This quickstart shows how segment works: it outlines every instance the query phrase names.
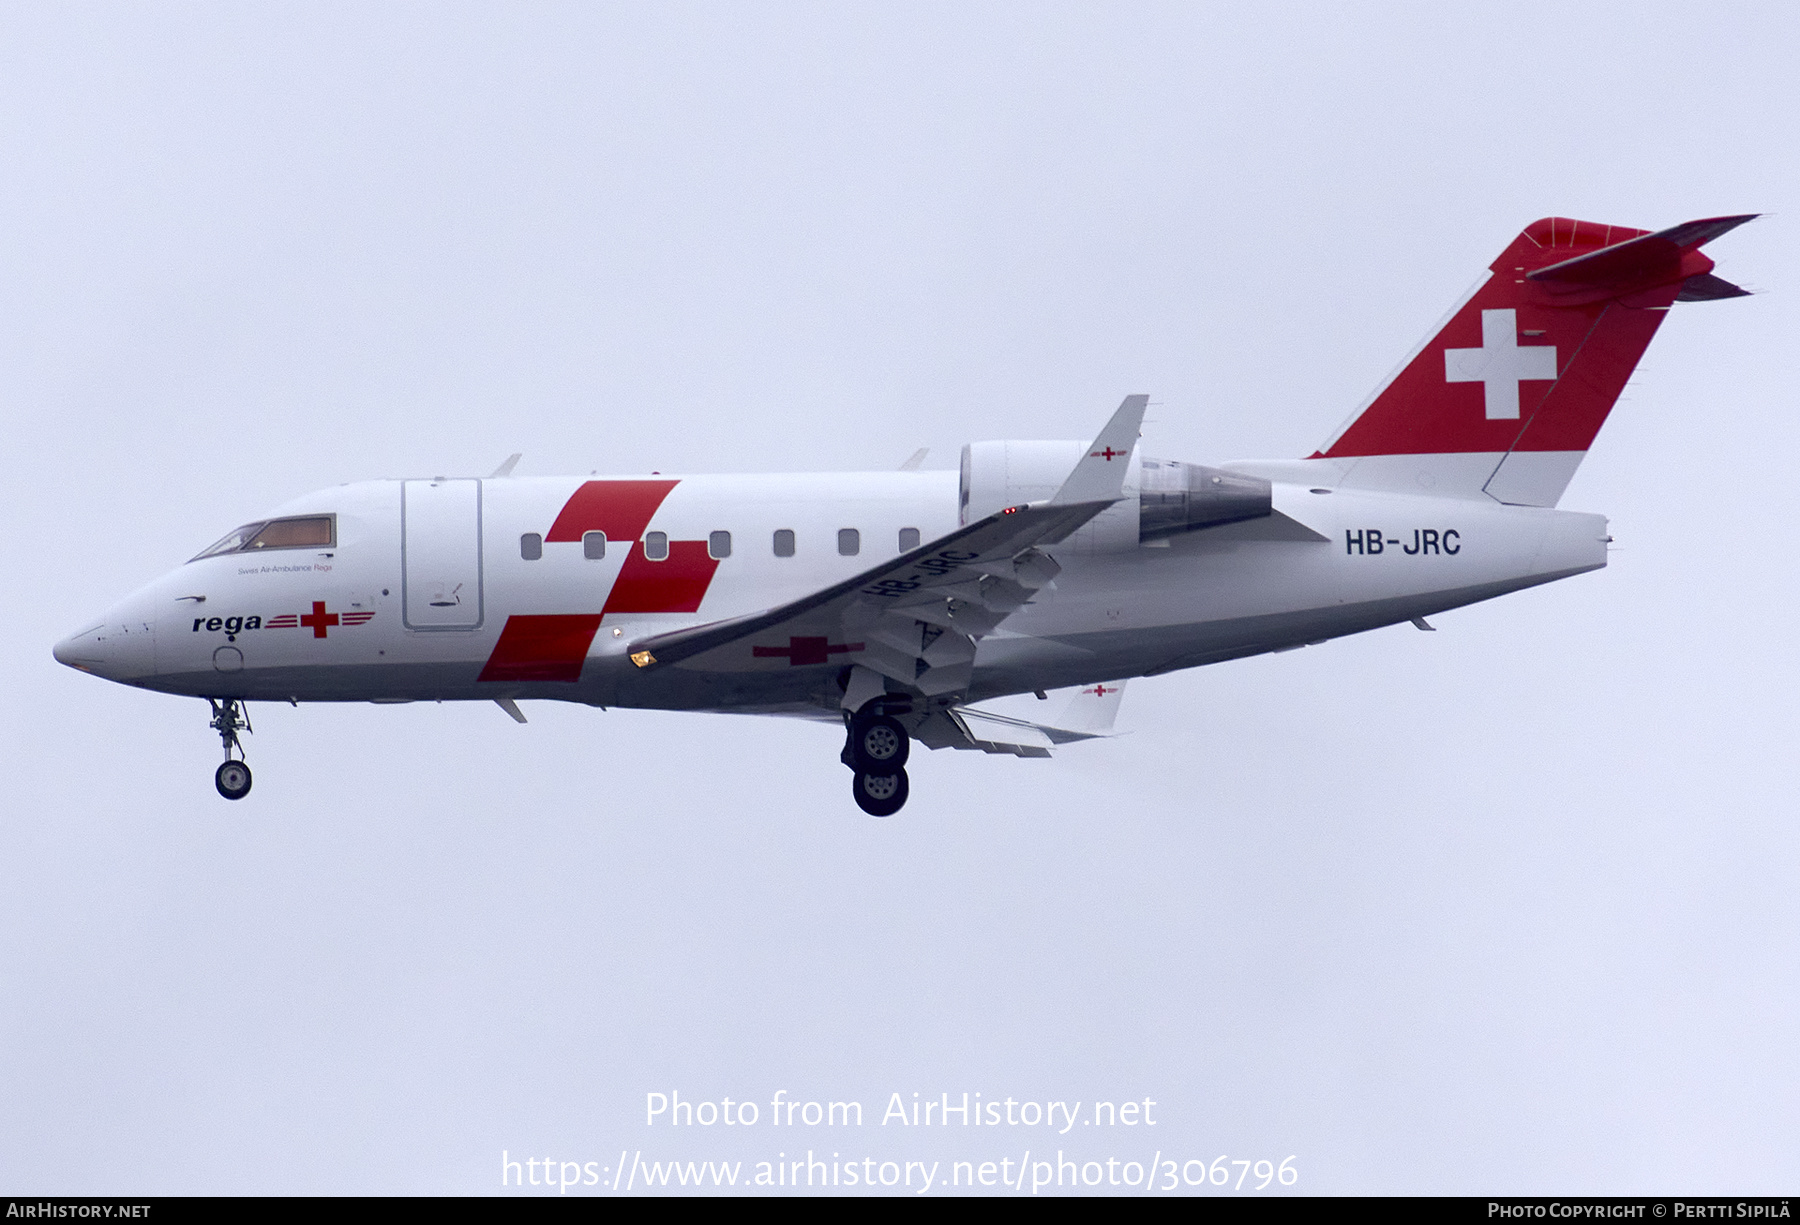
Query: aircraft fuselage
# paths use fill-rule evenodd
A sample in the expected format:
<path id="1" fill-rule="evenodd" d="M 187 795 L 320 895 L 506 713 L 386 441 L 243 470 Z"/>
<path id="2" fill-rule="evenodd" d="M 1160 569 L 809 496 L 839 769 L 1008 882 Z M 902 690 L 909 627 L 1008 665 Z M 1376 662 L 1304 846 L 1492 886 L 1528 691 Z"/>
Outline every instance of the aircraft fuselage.
<path id="1" fill-rule="evenodd" d="M 559 699 L 601 706 L 783 713 L 837 719 L 837 689 L 821 686 L 819 662 L 855 663 L 854 642 L 801 639 L 741 681 L 633 666 L 630 645 L 650 635 L 763 610 L 845 579 L 959 527 L 959 475 L 940 471 L 871 473 L 617 478 L 668 487 L 634 537 L 594 543 L 557 529 L 581 494 L 608 480 L 572 477 L 370 481 L 321 490 L 280 507 L 269 519 L 330 516 L 330 543 L 232 552 L 196 559 L 161 577 L 58 646 L 58 658 L 110 679 L 168 693 L 253 700 L 364 701 Z M 1062 569 L 1053 582 L 978 644 L 967 700 L 1144 675 L 1295 647 L 1420 617 L 1606 565 L 1604 517 L 1462 497 L 1448 498 L 1340 489 L 1324 493 L 1277 481 L 1270 486 L 1271 514 L 1144 541 L 1083 534 L 1044 549 Z"/>

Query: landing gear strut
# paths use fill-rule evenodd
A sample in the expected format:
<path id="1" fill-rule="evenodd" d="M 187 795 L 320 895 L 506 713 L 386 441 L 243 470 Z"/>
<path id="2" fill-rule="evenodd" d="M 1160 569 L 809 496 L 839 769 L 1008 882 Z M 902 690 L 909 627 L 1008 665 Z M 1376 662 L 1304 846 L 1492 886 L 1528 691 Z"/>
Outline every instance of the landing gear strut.
<path id="1" fill-rule="evenodd" d="M 248 794 L 252 785 L 251 771 L 243 760 L 244 754 L 238 732 L 253 732 L 243 704 L 236 698 L 208 699 L 213 716 L 209 726 L 220 733 L 225 760 L 215 773 L 215 785 L 220 795 L 229 800 L 239 800 Z"/>
<path id="2" fill-rule="evenodd" d="M 909 795 L 909 783 L 904 767 L 909 755 L 910 739 L 904 727 L 891 716 L 872 711 L 859 714 L 849 721 L 848 740 L 841 759 L 854 772 L 853 796 L 860 809 L 873 816 L 887 817 L 903 807 Z"/>

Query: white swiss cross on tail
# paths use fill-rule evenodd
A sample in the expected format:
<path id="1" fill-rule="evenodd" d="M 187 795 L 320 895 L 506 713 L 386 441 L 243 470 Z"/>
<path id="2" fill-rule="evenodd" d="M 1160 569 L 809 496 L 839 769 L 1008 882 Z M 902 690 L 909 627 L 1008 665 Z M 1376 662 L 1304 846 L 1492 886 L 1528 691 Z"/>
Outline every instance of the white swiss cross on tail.
<path id="1" fill-rule="evenodd" d="M 1556 348 L 1549 345 L 1519 347 L 1517 343 L 1516 311 L 1512 309 L 1482 310 L 1483 347 L 1474 349 L 1445 349 L 1445 380 L 1450 383 L 1479 382 L 1484 383 L 1486 419 L 1517 419 L 1521 416 L 1519 382 L 1526 380 L 1554 380 L 1557 376 Z"/>

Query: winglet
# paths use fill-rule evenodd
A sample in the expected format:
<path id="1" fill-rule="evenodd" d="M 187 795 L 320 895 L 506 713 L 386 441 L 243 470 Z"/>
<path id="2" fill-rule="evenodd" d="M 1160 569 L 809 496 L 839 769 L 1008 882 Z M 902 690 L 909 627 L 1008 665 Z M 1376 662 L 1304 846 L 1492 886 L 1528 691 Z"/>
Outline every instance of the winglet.
<path id="1" fill-rule="evenodd" d="M 513 453 L 490 475 L 489 479 L 509 477 L 515 467 L 522 457 L 522 453 Z"/>
<path id="2" fill-rule="evenodd" d="M 527 723 L 526 717 L 513 699 L 506 697 L 499 697 L 494 699 L 495 703 L 507 714 L 517 722 L 521 724 Z"/>
<path id="3" fill-rule="evenodd" d="M 1114 501 L 1121 497 L 1133 449 L 1136 445 L 1148 401 L 1147 394 L 1128 395 L 1051 500 L 1052 505 Z"/>
<path id="4" fill-rule="evenodd" d="M 1020 706 L 1012 705 L 1009 710 L 991 709 L 981 705 L 953 707 L 948 713 L 965 740 L 949 747 L 978 748 L 988 752 L 1008 752 L 1027 757 L 1049 756 L 1052 748 L 1084 740 L 1111 737 L 1126 683 L 1122 680 L 1056 692 L 1070 695 L 1060 711 L 1053 719 L 1035 719 L 1020 713 Z"/>
<path id="5" fill-rule="evenodd" d="M 904 471 L 915 471 L 920 470 L 922 464 L 929 454 L 929 448 L 919 448 L 905 461 L 901 464 L 899 470 Z"/>
<path id="6" fill-rule="evenodd" d="M 1077 689 L 1054 718 L 1038 721 L 1055 741 L 1111 736 L 1127 682 L 1120 680 L 1112 683 L 1099 683 Z"/>

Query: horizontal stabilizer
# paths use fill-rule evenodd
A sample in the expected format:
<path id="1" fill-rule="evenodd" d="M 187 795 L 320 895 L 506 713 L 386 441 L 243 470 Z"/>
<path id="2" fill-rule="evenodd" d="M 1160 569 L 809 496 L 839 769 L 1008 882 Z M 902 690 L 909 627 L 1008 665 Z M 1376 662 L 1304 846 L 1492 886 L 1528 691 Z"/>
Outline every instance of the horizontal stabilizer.
<path id="1" fill-rule="evenodd" d="M 1761 214 L 1742 214 L 1690 221 L 1655 233 L 1649 237 L 1664 239 L 1676 246 L 1684 248 L 1695 248 L 1706 244 L 1747 222 L 1755 219 Z"/>
<path id="2" fill-rule="evenodd" d="M 1676 269 L 1685 254 L 1756 217 L 1757 213 L 1693 221 L 1623 241 L 1526 273 L 1527 280 L 1550 286 L 1576 288 L 1627 286 Z"/>
<path id="3" fill-rule="evenodd" d="M 1750 296 L 1750 292 L 1711 273 L 1701 273 L 1685 279 L 1675 300 L 1679 302 L 1711 301 L 1746 296 Z"/>

